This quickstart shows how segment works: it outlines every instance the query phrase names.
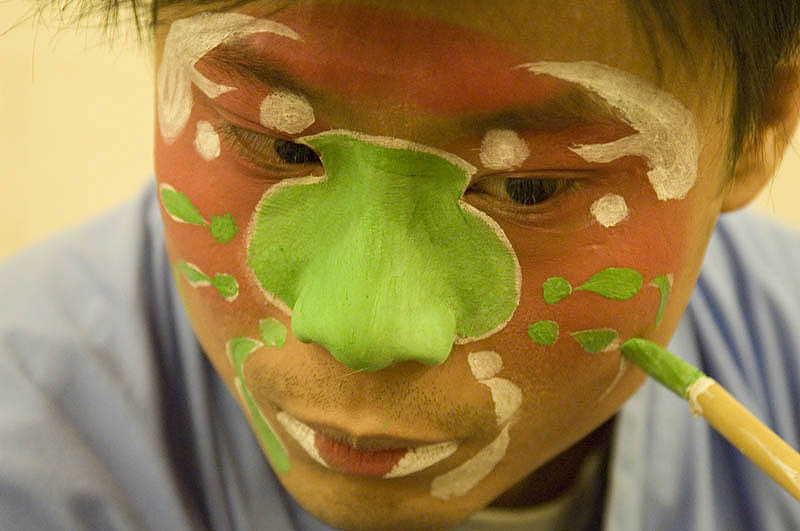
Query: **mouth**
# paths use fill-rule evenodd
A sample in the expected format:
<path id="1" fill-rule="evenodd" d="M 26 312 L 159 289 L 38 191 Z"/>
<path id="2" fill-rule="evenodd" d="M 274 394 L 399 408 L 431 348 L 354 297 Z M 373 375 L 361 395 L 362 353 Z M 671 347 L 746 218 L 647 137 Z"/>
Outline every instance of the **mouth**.
<path id="1" fill-rule="evenodd" d="M 453 454 L 460 444 L 456 441 L 430 443 L 390 438 L 372 438 L 360 439 L 353 445 L 346 438 L 327 430 L 313 428 L 284 411 L 279 411 L 277 418 L 287 432 L 305 451 L 313 460 L 326 468 L 358 476 L 387 479 L 407 476 L 427 468 L 443 460 Z"/>

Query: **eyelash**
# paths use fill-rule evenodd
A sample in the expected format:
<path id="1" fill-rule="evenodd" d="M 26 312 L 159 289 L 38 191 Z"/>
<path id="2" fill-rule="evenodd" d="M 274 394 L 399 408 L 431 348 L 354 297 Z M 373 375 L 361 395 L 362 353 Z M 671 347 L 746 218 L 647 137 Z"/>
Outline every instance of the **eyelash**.
<path id="1" fill-rule="evenodd" d="M 219 134 L 236 152 L 250 163 L 279 177 L 290 177 L 310 174 L 314 169 L 321 168 L 321 162 L 317 154 L 308 146 L 247 129 L 225 122 L 218 126 Z"/>
<path id="2" fill-rule="evenodd" d="M 529 175 L 516 174 L 493 175 L 482 178 L 474 183 L 465 191 L 465 195 L 476 195 L 496 209 L 515 214 L 522 214 L 538 208 L 541 204 L 573 191 L 579 186 L 577 178 L 564 178 L 563 172 L 555 173 L 544 172 Z M 250 163 L 279 177 L 284 178 L 311 174 L 314 169 L 321 169 L 322 164 L 317 154 L 308 146 L 254 131 L 225 122 L 218 127 L 219 134 L 233 147 L 236 152 Z"/>

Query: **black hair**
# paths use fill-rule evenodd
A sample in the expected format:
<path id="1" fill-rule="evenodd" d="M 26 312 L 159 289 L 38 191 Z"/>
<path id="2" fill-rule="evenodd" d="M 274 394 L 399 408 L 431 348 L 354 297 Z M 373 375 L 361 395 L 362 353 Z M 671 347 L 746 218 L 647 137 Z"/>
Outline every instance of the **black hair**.
<path id="1" fill-rule="evenodd" d="M 638 21 L 645 25 L 658 24 L 671 41 L 687 60 L 691 59 L 692 51 L 681 33 L 678 14 L 680 9 L 689 9 L 694 23 L 712 29 L 711 33 L 728 57 L 726 65 L 734 84 L 733 117 L 728 155 L 732 163 L 737 159 L 745 143 L 756 145 L 767 118 L 761 114 L 765 101 L 779 80 L 779 68 L 793 59 L 797 61 L 800 44 L 800 0 L 687 0 L 683 2 L 668 2 L 661 0 L 627 0 L 628 7 Z M 121 14 L 127 12 L 137 35 L 149 37 L 158 24 L 160 10 L 174 6 L 197 8 L 207 5 L 209 10 L 226 10 L 251 0 L 37 0 L 63 13 L 79 19 L 97 18 L 103 28 L 114 31 L 119 25 Z M 653 37 L 649 37 L 654 57 L 658 66 L 657 47 Z"/>

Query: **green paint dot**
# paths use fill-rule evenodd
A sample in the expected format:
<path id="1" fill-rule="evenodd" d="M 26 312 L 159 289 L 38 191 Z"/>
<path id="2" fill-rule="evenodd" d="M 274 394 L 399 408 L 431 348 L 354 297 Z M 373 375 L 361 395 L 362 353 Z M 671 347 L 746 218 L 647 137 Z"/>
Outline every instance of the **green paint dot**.
<path id="1" fill-rule="evenodd" d="M 245 337 L 240 337 L 229 340 L 226 347 L 231 363 L 235 369 L 237 374 L 235 381 L 236 386 L 242 398 L 253 421 L 256 433 L 265 449 L 276 471 L 283 473 L 288 472 L 290 468 L 289 456 L 287 451 L 256 403 L 246 385 L 243 373 L 244 361 L 256 350 L 262 346 L 261 342 Z"/>
<path id="2" fill-rule="evenodd" d="M 532 341 L 537 344 L 547 346 L 553 345 L 557 339 L 558 335 L 558 325 L 552 321 L 539 321 L 528 326 L 528 333 Z"/>
<path id="3" fill-rule="evenodd" d="M 287 334 L 287 328 L 282 322 L 272 318 L 260 320 L 259 327 L 261 337 L 265 345 L 277 348 L 281 348 L 285 342 Z"/>
<path id="4" fill-rule="evenodd" d="M 236 236 L 238 228 L 233 218 L 230 214 L 226 214 L 223 216 L 213 216 L 211 217 L 209 229 L 212 236 L 218 243 L 228 243 Z"/>
<path id="5" fill-rule="evenodd" d="M 220 273 L 215 275 L 211 281 L 211 283 L 223 298 L 230 299 L 238 295 L 238 284 L 234 277 L 228 274 Z"/>
<path id="6" fill-rule="evenodd" d="M 429 148 L 392 139 L 335 131 L 301 139 L 319 154 L 327 171 L 325 180 L 301 180 L 267 191 L 256 212 L 248 250 L 248 263 L 263 289 L 292 310 L 292 332 L 300 341 L 320 343 L 340 362 L 353 369 L 377 370 L 402 361 L 415 361 L 430 365 L 442 363 L 450 353 L 455 339 L 480 337 L 497 329 L 510 319 L 519 301 L 516 257 L 494 221 L 462 203 L 461 199 L 472 170 L 464 161 Z"/>
<path id="7" fill-rule="evenodd" d="M 175 190 L 168 185 L 162 184 L 160 190 L 161 200 L 165 209 L 171 216 L 179 221 L 195 225 L 206 226 L 206 222 L 197 209 L 186 195 L 181 192 Z"/>
<path id="8" fill-rule="evenodd" d="M 616 331 L 607 329 L 601 329 L 597 330 L 588 330 L 576 332 L 570 334 L 586 351 L 593 354 L 597 354 L 607 348 L 617 339 L 618 335 Z"/>
<path id="9" fill-rule="evenodd" d="M 595 293 L 614 300 L 626 300 L 631 298 L 638 293 L 642 286 L 643 280 L 642 275 L 638 272 L 629 268 L 608 268 L 593 275 L 587 282 L 580 286 L 575 288 L 576 291 L 587 291 Z"/>
<path id="10" fill-rule="evenodd" d="M 652 280 L 651 285 L 657 288 L 660 293 L 660 302 L 655 322 L 656 327 L 660 324 L 671 290 L 671 281 L 667 275 L 660 275 Z"/>
<path id="11" fill-rule="evenodd" d="M 562 300 L 572 293 L 572 288 L 569 282 L 565 279 L 561 277 L 550 277 L 542 285 L 544 298 L 547 303 L 552 305 Z"/>
<path id="12" fill-rule="evenodd" d="M 208 285 L 211 281 L 208 276 L 204 274 L 201 270 L 192 264 L 182 261 L 176 264 L 177 269 L 181 272 L 187 281 L 193 286 L 204 285 Z"/>

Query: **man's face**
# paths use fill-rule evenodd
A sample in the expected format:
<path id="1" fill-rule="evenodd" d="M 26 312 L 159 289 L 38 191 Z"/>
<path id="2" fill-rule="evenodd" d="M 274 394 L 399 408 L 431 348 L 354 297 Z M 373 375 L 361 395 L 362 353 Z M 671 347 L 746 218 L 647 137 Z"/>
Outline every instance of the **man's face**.
<path id="1" fill-rule="evenodd" d="M 264 2 L 205 16 L 178 15 L 159 32 L 157 174 L 168 249 L 185 307 L 205 352 L 244 410 L 279 478 L 303 506 L 334 525 L 348 527 L 442 526 L 454 523 L 487 503 L 610 417 L 645 379 L 620 357 L 619 343 L 637 335 L 665 344 L 673 333 L 690 294 L 722 197 L 728 106 L 703 95 L 726 93 L 713 65 L 696 60 L 700 77 L 662 49 L 660 73 L 645 35 L 618 2 L 472 2 L 309 2 L 279 6 Z"/>

